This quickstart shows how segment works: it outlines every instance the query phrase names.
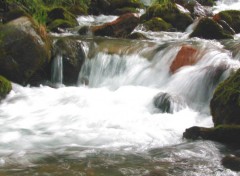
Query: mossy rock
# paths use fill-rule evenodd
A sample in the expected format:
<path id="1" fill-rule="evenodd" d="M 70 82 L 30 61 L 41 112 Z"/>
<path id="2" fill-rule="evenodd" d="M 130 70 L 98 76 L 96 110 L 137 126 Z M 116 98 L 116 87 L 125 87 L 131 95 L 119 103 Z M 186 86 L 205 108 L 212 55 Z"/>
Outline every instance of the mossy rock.
<path id="1" fill-rule="evenodd" d="M 215 126 L 223 124 L 236 124 L 240 125 L 240 68 L 236 73 L 232 74 L 228 79 L 219 84 L 215 91 L 210 103 L 211 115 L 212 113 L 213 121 Z"/>
<path id="2" fill-rule="evenodd" d="M 51 51 L 51 47 L 49 39 L 47 35 L 44 27 L 40 27 L 33 22 L 33 20 L 26 17 L 21 17 L 10 22 L 4 25 L 0 26 L 0 74 L 4 76 L 8 79 L 14 82 L 25 85 L 31 77 L 35 72 L 42 68 L 42 66 L 46 64 L 50 61 Z"/>
<path id="3" fill-rule="evenodd" d="M 144 20 L 149 20 L 155 17 L 159 17 L 161 18 L 168 23 L 170 23 L 172 26 L 180 31 L 184 31 L 191 23 L 192 25 L 193 20 L 191 16 L 185 13 L 182 13 L 178 8 L 176 4 L 172 3 L 169 3 L 165 4 L 155 4 L 149 7 L 146 12 L 141 19 Z M 143 19 L 144 18 L 146 19 Z"/>
<path id="4" fill-rule="evenodd" d="M 47 14 L 47 25 L 49 30 L 55 32 L 57 32 L 58 27 L 59 28 L 63 28 L 63 29 L 67 28 L 71 28 L 77 26 L 78 24 L 77 19 L 76 21 L 76 16 L 71 13 L 64 8 L 62 7 L 58 7 L 51 9 Z"/>
<path id="5" fill-rule="evenodd" d="M 172 25 L 166 22 L 161 18 L 157 17 L 152 18 L 151 20 L 144 22 L 144 25 L 147 30 L 156 31 L 168 31 L 171 27 L 172 29 Z"/>
<path id="6" fill-rule="evenodd" d="M 0 99 L 5 97 L 12 89 L 12 85 L 11 82 L 4 77 L 2 76 L 0 76 Z"/>
<path id="7" fill-rule="evenodd" d="M 26 11 L 19 7 L 17 8 L 5 13 L 3 18 L 3 22 L 6 23 L 10 21 L 18 18 L 24 16 L 30 17 L 30 16 Z"/>
<path id="8" fill-rule="evenodd" d="M 220 19 L 220 20 L 224 20 L 225 21 L 234 29 L 236 33 L 240 33 L 240 11 L 238 10 L 226 10 L 228 11 L 223 11 L 218 14 Z"/>
<path id="9" fill-rule="evenodd" d="M 127 13 L 137 13 L 138 12 L 136 8 L 130 7 L 122 7 L 124 8 L 119 8 L 114 10 L 112 14 L 117 15 L 121 15 Z"/>
<path id="10" fill-rule="evenodd" d="M 192 139 L 194 140 L 199 139 L 210 140 L 233 145 L 240 146 L 240 137 L 239 139 L 240 133 L 240 125 L 219 125 L 218 127 L 212 128 L 199 127 L 195 126 L 188 129 L 183 133 L 183 137 L 188 139 Z"/>
<path id="11" fill-rule="evenodd" d="M 195 29 L 190 35 L 189 37 L 197 37 L 207 39 L 218 39 L 216 40 L 225 39 L 231 39 L 234 37 L 229 33 L 225 32 L 221 26 L 215 21 L 209 18 L 204 18 L 202 19 L 201 19 Z"/>

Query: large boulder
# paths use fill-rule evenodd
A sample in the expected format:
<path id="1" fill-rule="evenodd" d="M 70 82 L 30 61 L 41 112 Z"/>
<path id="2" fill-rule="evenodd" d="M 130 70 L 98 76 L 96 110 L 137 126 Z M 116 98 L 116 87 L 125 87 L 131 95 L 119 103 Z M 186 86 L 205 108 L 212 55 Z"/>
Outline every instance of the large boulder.
<path id="1" fill-rule="evenodd" d="M 85 53 L 82 47 L 82 43 L 80 41 L 72 39 L 67 38 L 64 38 L 57 40 L 54 46 L 54 59 L 57 59 L 58 56 L 62 57 L 63 73 L 63 84 L 68 85 L 72 85 L 76 84 L 78 80 L 78 76 L 82 66 L 86 58 Z"/>
<path id="2" fill-rule="evenodd" d="M 0 100 L 6 96 L 12 89 L 12 87 L 11 82 L 4 77 L 2 76 L 0 76 Z"/>
<path id="3" fill-rule="evenodd" d="M 198 61 L 198 57 L 196 57 L 197 53 L 197 49 L 190 45 L 183 45 L 176 56 L 172 63 L 170 67 L 170 72 L 173 73 L 174 73 L 180 68 L 187 65 L 193 65 Z"/>
<path id="4" fill-rule="evenodd" d="M 128 36 L 135 28 L 138 25 L 139 21 L 139 17 L 134 14 L 130 13 L 129 13 L 121 16 L 112 22 L 107 23 L 100 26 L 96 26 L 92 28 L 93 35 L 102 36 L 119 37 L 124 38 Z"/>
<path id="5" fill-rule="evenodd" d="M 233 74 L 227 79 L 218 85 L 211 100 L 210 105 L 211 112 L 213 119 L 214 125 L 216 126 L 224 124 L 229 124 L 240 125 L 240 96 L 240 69 L 234 74 Z"/>
<path id="6" fill-rule="evenodd" d="M 172 26 L 180 31 L 185 31 L 186 28 L 191 24 L 192 24 L 193 20 L 190 15 L 181 11 L 176 4 L 172 3 L 167 3 L 165 4 L 155 4 L 148 8 L 146 12 L 141 18 L 143 20 L 149 20 L 155 17 L 159 17 L 161 18 L 168 23 L 170 23 Z"/>
<path id="7" fill-rule="evenodd" d="M 117 15 L 126 13 L 131 12 L 135 12 L 136 10 L 136 8 L 140 8 L 144 6 L 143 5 L 139 0 L 92 0 L 90 5 L 89 12 L 90 14 L 97 15 L 101 14 L 112 15 Z"/>
<path id="8" fill-rule="evenodd" d="M 228 32 L 223 30 L 222 26 L 220 26 L 217 22 L 210 18 L 202 18 L 198 23 L 196 27 L 192 33 L 191 33 L 189 37 L 197 37 L 207 39 L 218 39 L 216 40 L 225 39 L 231 39 L 234 37 Z"/>
<path id="9" fill-rule="evenodd" d="M 240 31 L 240 11 L 238 10 L 225 10 L 227 11 L 223 11 L 215 15 L 214 18 L 217 21 L 222 21 L 220 20 L 224 21 L 232 27 L 236 33 L 239 33 Z"/>
<path id="10" fill-rule="evenodd" d="M 144 21 L 144 26 L 147 30 L 156 31 L 167 31 L 172 28 L 172 25 L 166 22 L 162 19 L 158 17 L 155 17 L 150 20 L 145 22 Z"/>
<path id="11" fill-rule="evenodd" d="M 188 129 L 183 133 L 183 137 L 187 139 L 195 139 L 193 140 L 200 139 L 211 140 L 227 144 L 233 144 L 239 146 L 240 146 L 240 137 L 239 139 L 240 133 L 240 126 L 238 125 L 222 125 L 214 128 L 210 128 L 200 127 L 195 126 Z"/>
<path id="12" fill-rule="evenodd" d="M 27 17 L 22 17 L 14 20 L 4 25 L 0 26 L 0 74 L 12 81 L 21 84 L 27 84 L 29 79 L 33 76 L 34 73 L 40 69 L 46 64 L 50 61 L 51 50 L 50 47 L 51 45 L 46 33 L 45 28 L 37 26 L 33 21 L 33 20 Z"/>

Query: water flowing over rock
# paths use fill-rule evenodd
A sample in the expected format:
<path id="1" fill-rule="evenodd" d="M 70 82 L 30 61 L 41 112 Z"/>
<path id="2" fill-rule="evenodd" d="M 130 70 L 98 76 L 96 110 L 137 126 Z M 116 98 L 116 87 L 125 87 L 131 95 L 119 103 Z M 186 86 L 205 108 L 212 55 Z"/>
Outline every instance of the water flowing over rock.
<path id="1" fill-rule="evenodd" d="M 124 38 L 128 36 L 134 29 L 138 24 L 139 22 L 139 17 L 138 17 L 135 15 L 130 13 L 121 16 L 114 21 L 109 23 L 104 24 L 100 26 L 96 26 L 92 28 L 93 35 L 102 36 L 119 37 Z"/>
<path id="2" fill-rule="evenodd" d="M 176 57 L 172 63 L 170 67 L 171 74 L 172 73 L 174 73 L 180 68 L 187 65 L 193 65 L 198 61 L 199 57 L 197 57 L 197 49 L 189 45 L 183 45 L 179 51 Z"/>
<path id="3" fill-rule="evenodd" d="M 240 99 L 240 91 L 239 93 L 240 85 L 240 70 L 239 70 L 234 74 L 232 75 L 226 80 L 219 85 L 215 91 L 212 99 L 210 104 L 211 112 L 213 119 L 214 125 L 216 126 L 224 124 L 232 125 L 232 124 L 236 125 L 236 124 L 240 125 L 240 116 L 239 118 L 240 110 L 240 103 L 239 105 Z"/>
<path id="4" fill-rule="evenodd" d="M 0 34 L 1 32 L 0 41 L 1 39 L 0 48 L 0 74 L 12 81 L 21 84 L 26 84 L 36 71 L 40 70 L 42 67 L 50 61 L 50 42 L 47 36 L 46 37 L 45 29 L 40 27 L 33 23 L 32 20 L 27 17 L 21 17 L 6 24 L 0 27 Z"/>

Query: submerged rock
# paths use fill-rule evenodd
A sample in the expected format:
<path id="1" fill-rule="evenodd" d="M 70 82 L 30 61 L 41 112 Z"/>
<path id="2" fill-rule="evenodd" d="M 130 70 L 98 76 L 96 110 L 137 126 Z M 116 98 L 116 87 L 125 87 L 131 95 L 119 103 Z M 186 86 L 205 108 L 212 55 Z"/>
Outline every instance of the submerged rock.
<path id="1" fill-rule="evenodd" d="M 213 119 L 214 125 L 217 126 L 223 124 L 232 124 L 236 125 L 236 124 L 240 125 L 240 96 L 240 68 L 236 73 L 232 75 L 227 79 L 218 85 L 211 100 L 210 105 L 211 112 Z"/>
<path id="2" fill-rule="evenodd" d="M 217 22 L 210 18 L 202 18 L 199 22 L 194 30 L 190 35 L 190 37 L 197 37 L 207 39 L 218 39 L 216 40 L 223 39 L 231 39 L 234 37 L 231 34 L 223 30 L 223 29 Z"/>
<path id="3" fill-rule="evenodd" d="M 166 93 L 161 92 L 154 97 L 153 102 L 154 106 L 160 110 L 161 110 L 162 113 L 172 113 L 180 110 L 187 106 L 186 105 L 183 99 L 180 97 Z"/>
<path id="4" fill-rule="evenodd" d="M 78 78 L 79 73 L 84 62 L 86 57 L 85 54 L 84 50 L 83 50 L 81 42 L 73 39 L 65 38 L 61 38 L 63 39 L 59 39 L 55 44 L 54 49 L 54 57 L 58 57 L 58 56 L 62 57 L 63 71 L 63 84 L 68 85 L 73 85 L 77 84 Z"/>
<path id="5" fill-rule="evenodd" d="M 2 76 L 0 76 L 0 100 L 3 98 L 12 90 L 12 86 L 11 82 L 4 77 Z"/>
<path id="6" fill-rule="evenodd" d="M 176 57 L 173 61 L 170 67 L 170 71 L 171 73 L 175 73 L 177 70 L 183 66 L 189 65 L 193 65 L 198 61 L 198 57 L 196 57 L 197 55 L 197 49 L 193 47 L 190 45 L 183 45 L 179 51 Z"/>
<path id="7" fill-rule="evenodd" d="M 34 74 L 34 73 L 43 68 L 44 65 L 50 62 L 51 49 L 51 45 L 46 33 L 45 28 L 41 26 L 36 25 L 30 18 L 26 17 L 21 17 L 10 22 L 4 25 L 0 26 L 0 61 L 0 74 L 12 81 L 23 85 L 27 84 L 29 80 Z"/>
<path id="8" fill-rule="evenodd" d="M 136 16 L 136 15 L 129 13 L 124 15 L 123 15 L 118 18 L 112 22 L 104 24 L 100 26 L 96 26 L 92 28 L 93 35 L 102 36 L 119 37 L 124 38 L 128 36 L 134 29 L 138 24 L 139 22 L 139 17 Z"/>
<path id="9" fill-rule="evenodd" d="M 184 133 L 183 132 L 183 137 L 187 139 L 195 139 L 193 140 L 200 139 L 211 140 L 224 143 L 227 144 L 233 144 L 239 146 L 240 146 L 240 137 L 239 139 L 240 133 L 240 126 L 238 125 L 220 125 L 220 126 L 213 128 L 198 127 L 196 126 L 186 129 Z"/>

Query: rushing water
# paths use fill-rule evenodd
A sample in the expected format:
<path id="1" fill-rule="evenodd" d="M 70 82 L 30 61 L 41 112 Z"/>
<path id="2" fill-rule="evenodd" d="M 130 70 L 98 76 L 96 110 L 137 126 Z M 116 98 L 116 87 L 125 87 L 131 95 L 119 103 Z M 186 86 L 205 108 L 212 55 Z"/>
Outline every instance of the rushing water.
<path id="1" fill-rule="evenodd" d="M 223 48 L 230 43 L 237 43 L 237 40 L 220 42 L 198 39 L 188 39 L 188 33 L 144 32 L 140 27 L 135 30 L 146 34 L 150 41 L 142 41 L 109 39 L 91 39 L 84 41 L 85 52 L 88 57 L 80 71 L 77 86 L 68 87 L 63 85 L 57 89 L 46 86 L 34 87 L 23 87 L 13 83 L 13 90 L 0 105 L 0 175 L 43 175 L 118 176 L 158 176 L 193 175 L 201 176 L 205 175 L 234 176 L 240 174 L 224 168 L 221 164 L 222 157 L 230 151 L 226 146 L 210 141 L 187 141 L 181 137 L 185 129 L 195 125 L 209 127 L 213 125 L 209 110 L 209 102 L 212 96 L 214 89 L 219 82 L 227 77 L 231 71 L 240 68 L 239 53 L 232 55 L 229 50 Z M 169 71 L 171 64 L 183 45 L 190 45 L 198 50 L 196 57 L 198 61 L 195 65 L 182 67 L 173 74 Z M 162 113 L 153 103 L 154 98 L 159 92 L 164 92 L 181 101 L 176 101 L 177 105 L 172 107 L 172 113 Z M 60 85 L 63 79 L 62 70 L 62 58 L 59 54 L 53 63 L 53 82 Z M 110 17 L 102 16 L 98 17 L 88 16 L 77 19 L 81 26 L 95 24 L 100 24 L 116 17 Z"/>

